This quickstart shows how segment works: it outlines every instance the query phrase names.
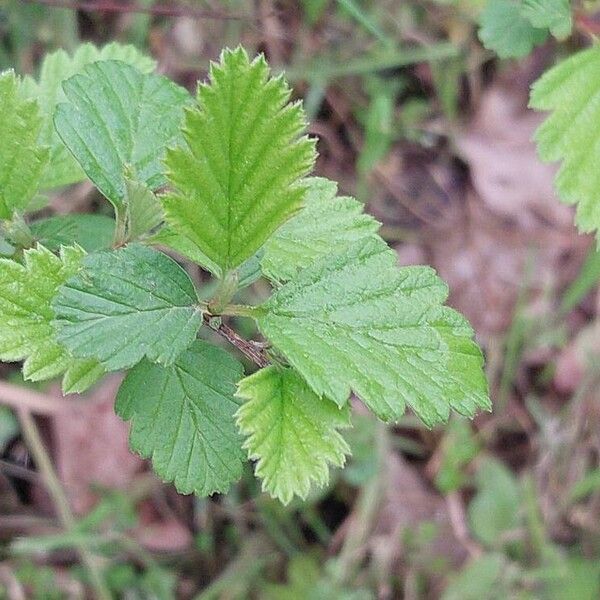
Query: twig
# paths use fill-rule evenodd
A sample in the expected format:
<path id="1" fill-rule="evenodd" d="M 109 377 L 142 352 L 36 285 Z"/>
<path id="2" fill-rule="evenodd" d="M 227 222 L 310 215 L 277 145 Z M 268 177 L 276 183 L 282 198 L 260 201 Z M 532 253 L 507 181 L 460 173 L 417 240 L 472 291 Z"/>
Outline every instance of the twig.
<path id="1" fill-rule="evenodd" d="M 54 505 L 58 516 L 66 532 L 73 532 L 76 528 L 76 523 L 64 490 L 60 482 L 47 453 L 33 417 L 27 409 L 21 408 L 17 412 L 23 435 L 32 455 L 39 472 L 43 479 Z M 81 560 L 89 572 L 91 584 L 94 589 L 96 597 L 100 600 L 110 600 L 111 596 L 103 580 L 94 556 L 82 545 L 78 545 L 77 550 Z"/>
<path id="2" fill-rule="evenodd" d="M 221 322 L 216 326 L 213 319 L 207 315 L 203 315 L 205 323 L 235 347 L 258 366 L 262 368 L 268 366 L 270 362 L 261 346 L 251 341 L 246 340 L 237 334 L 233 329 Z"/>
<path id="3" fill-rule="evenodd" d="M 23 3 L 38 4 L 54 8 L 65 8 L 73 10 L 79 10 L 91 12 L 118 13 L 122 14 L 137 13 L 171 17 L 188 17 L 198 19 L 227 20 L 248 20 L 251 18 L 246 15 L 225 13 L 219 11 L 200 9 L 190 6 L 176 5 L 170 6 L 161 4 L 150 6 L 146 6 L 134 3 L 117 2 L 113 0 L 101 0 L 96 2 L 92 0 L 23 0 Z"/>
<path id="4" fill-rule="evenodd" d="M 0 381 L 0 404 L 6 405 L 16 409 L 26 409 L 31 412 L 47 415 L 58 413 L 72 408 L 73 404 L 65 400 L 49 395 L 40 393 L 23 387 Z"/>

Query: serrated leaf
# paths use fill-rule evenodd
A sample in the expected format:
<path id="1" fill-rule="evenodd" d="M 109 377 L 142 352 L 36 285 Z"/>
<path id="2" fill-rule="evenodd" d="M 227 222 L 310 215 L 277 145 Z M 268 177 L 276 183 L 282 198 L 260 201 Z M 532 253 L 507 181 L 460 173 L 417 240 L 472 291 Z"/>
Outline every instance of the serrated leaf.
<path id="1" fill-rule="evenodd" d="M 63 247 L 58 257 L 42 246 L 24 251 L 24 264 L 8 259 L 0 259 L 0 361 L 24 361 L 23 372 L 25 378 L 34 381 L 49 379 L 64 374 L 63 385 L 65 392 L 82 391 L 101 376 L 103 371 L 95 361 L 76 361 L 56 339 L 52 325 L 53 313 L 51 309 L 51 302 L 60 286 L 76 271 L 85 253 L 79 247 Z M 80 373 L 87 373 L 84 378 Z"/>
<path id="2" fill-rule="evenodd" d="M 350 197 L 337 197 L 337 184 L 324 178 L 311 178 L 307 180 L 309 186 L 304 208 L 288 222 L 281 227 L 265 244 L 261 265 L 264 275 L 276 281 L 285 281 L 294 277 L 300 269 L 309 266 L 316 258 L 341 251 L 352 243 L 376 232 L 380 224 L 371 216 L 364 214 L 364 205 Z"/>
<path id="3" fill-rule="evenodd" d="M 563 39 L 569 36 L 572 30 L 573 21 L 572 23 L 571 9 L 569 0 L 523 0 L 522 13 L 530 22 L 534 27 L 542 29 L 549 29 L 553 36 L 559 39 Z"/>
<path id="4" fill-rule="evenodd" d="M 33 222 L 29 225 L 30 230 L 37 242 L 53 251 L 57 251 L 61 245 L 76 244 L 82 247 L 87 252 L 92 252 L 110 247 L 112 243 L 115 225 L 114 219 L 99 214 L 70 214 L 51 217 Z"/>
<path id="5" fill-rule="evenodd" d="M 298 374 L 291 369 L 271 366 L 263 369 L 239 382 L 237 395 L 246 401 L 237 413 L 237 420 L 240 430 L 247 438 L 244 444 L 250 459 L 257 460 L 256 475 L 263 480 L 263 489 L 287 505 L 295 495 L 305 500 L 313 484 L 322 487 L 329 482 L 329 465 L 342 467 L 350 449 L 337 429 L 349 427 L 349 405 L 341 408 L 326 398 L 320 398 L 306 384 Z"/>
<path id="6" fill-rule="evenodd" d="M 479 37 L 485 48 L 493 51 L 501 58 L 519 58 L 528 55 L 534 47 L 544 42 L 548 34 L 547 30 L 535 28 L 523 13 L 521 4 L 516 0 L 488 0 L 481 17 Z"/>
<path id="7" fill-rule="evenodd" d="M 138 51 L 134 46 L 112 42 L 101 48 L 97 47 L 90 43 L 81 44 L 72 56 L 61 49 L 46 55 L 42 64 L 38 81 L 30 77 L 25 78 L 23 87 L 28 96 L 38 101 L 42 115 L 43 123 L 39 139 L 40 143 L 50 147 L 50 166 L 44 174 L 43 187 L 51 188 L 77 182 L 85 178 L 85 174 L 66 148 L 55 131 L 53 120 L 56 105 L 66 100 L 62 87 L 63 82 L 82 71 L 87 65 L 100 60 L 118 60 L 128 63 L 146 74 L 155 70 L 156 62 Z"/>
<path id="8" fill-rule="evenodd" d="M 145 184 L 128 179 L 126 179 L 126 192 L 125 201 L 127 209 L 127 240 L 134 240 L 149 232 L 160 224 L 163 219 L 163 212 L 162 207 L 156 196 Z"/>
<path id="9" fill-rule="evenodd" d="M 254 254 L 271 234 L 301 206 L 305 191 L 305 184 L 302 179 L 312 169 L 315 158 L 314 142 L 303 135 L 307 124 L 300 103 L 288 103 L 291 91 L 282 77 L 270 78 L 268 66 L 262 55 L 250 62 L 245 50 L 224 50 L 219 64 L 211 64 L 210 83 L 198 86 L 197 107 L 186 111 L 184 128 L 185 146 L 168 150 L 166 159 L 167 175 L 175 191 L 163 197 L 166 219 L 173 230 L 189 239 L 224 272 L 237 267 Z"/>
<path id="10" fill-rule="evenodd" d="M 260 330 L 298 371 L 318 395 L 328 397 L 341 406 L 345 405 L 352 390 L 383 420 L 394 421 L 401 417 L 407 403 L 428 427 L 447 420 L 451 409 L 471 417 L 478 408 L 490 408 L 481 352 L 472 339 L 472 331 L 466 320 L 453 310 L 442 305 L 447 296 L 447 288 L 431 268 L 423 267 L 398 268 L 396 255 L 379 237 L 371 236 L 351 245 L 345 252 L 320 258 L 275 292 L 259 310 L 257 317 Z"/>
<path id="11" fill-rule="evenodd" d="M 582 232 L 598 231 L 600 224 L 600 148 L 600 106 L 596 100 L 600 87 L 598 75 L 600 68 L 600 45 L 576 54 L 547 71 L 533 86 L 529 106 L 540 111 L 553 111 L 535 133 L 535 138 L 541 158 L 546 161 L 563 161 L 555 181 L 560 198 L 568 204 L 577 204 L 576 223 Z"/>
<path id="12" fill-rule="evenodd" d="M 183 351 L 191 345 L 201 324 L 202 317 L 197 305 L 197 298 L 194 286 L 186 272 L 173 260 L 161 253 L 136 243 L 116 251 L 105 251 L 89 255 L 84 260 L 78 273 L 61 286 L 53 303 L 56 318 L 57 338 L 78 358 L 96 358 L 109 371 L 130 368 L 144 358 L 166 365 L 171 365 Z"/>
<path id="13" fill-rule="evenodd" d="M 126 176 L 132 177 L 154 190 L 165 184 L 162 163 L 165 147 L 177 139 L 184 105 L 190 101 L 189 93 L 163 76 L 146 74 L 123 62 L 110 60 L 91 63 L 80 73 L 62 84 L 68 102 L 57 104 L 54 121 L 59 136 L 92 181 L 117 209 L 121 208 L 126 194 Z"/>
<path id="14" fill-rule="evenodd" d="M 0 219 L 10 219 L 14 211 L 24 211 L 38 190 L 41 177 L 46 166 L 48 157 L 48 150 L 36 142 L 42 124 L 36 102 L 25 99 L 19 88 L 19 83 L 13 71 L 0 73 Z"/>
<path id="15" fill-rule="evenodd" d="M 235 426 L 234 415 L 240 404 L 234 396 L 236 384 L 243 375 L 242 365 L 225 351 L 202 341 L 196 341 L 168 368 L 144 360 L 129 372 L 118 393 L 114 410 L 125 420 L 131 420 L 130 446 L 143 457 L 152 459 L 153 466 L 158 475 L 168 481 L 173 481 L 179 492 L 205 496 L 217 492 L 224 492 L 241 476 L 243 456 L 240 437 Z"/>

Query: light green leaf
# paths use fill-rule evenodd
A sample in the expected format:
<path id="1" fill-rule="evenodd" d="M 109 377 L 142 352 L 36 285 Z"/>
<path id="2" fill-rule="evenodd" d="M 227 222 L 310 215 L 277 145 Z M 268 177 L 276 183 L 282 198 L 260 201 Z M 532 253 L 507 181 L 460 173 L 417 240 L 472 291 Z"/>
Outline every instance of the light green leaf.
<path id="1" fill-rule="evenodd" d="M 295 494 L 305 500 L 313 483 L 322 488 L 329 480 L 329 464 L 342 467 L 350 450 L 337 429 L 349 427 L 349 406 L 339 407 L 328 399 L 317 396 L 293 369 L 272 366 L 263 369 L 239 382 L 237 395 L 246 401 L 238 411 L 237 421 L 242 433 L 248 437 L 244 445 L 250 459 L 257 460 L 256 475 L 263 480 L 263 489 L 287 505 Z"/>
<path id="2" fill-rule="evenodd" d="M 354 242 L 375 233 L 380 225 L 374 218 L 363 213 L 364 205 L 350 197 L 336 197 L 337 187 L 335 183 L 323 178 L 308 178 L 309 188 L 305 203 L 305 208 L 277 231 L 264 245 L 264 255 L 261 261 L 262 270 L 267 277 L 277 281 L 289 280 L 297 274 L 298 270 L 308 266 L 317 258 L 340 252 Z"/>
<path id="3" fill-rule="evenodd" d="M 600 91 L 600 45 L 576 54 L 546 72 L 533 86 L 529 106 L 540 111 L 553 111 L 535 133 L 535 138 L 541 158 L 546 161 L 563 161 L 556 178 L 556 187 L 561 198 L 566 204 L 577 204 L 576 223 L 582 232 L 597 231 L 600 226 L 600 153 L 600 104 L 595 100 Z"/>
<path id="4" fill-rule="evenodd" d="M 53 303 L 56 316 L 57 338 L 78 358 L 96 358 L 108 371 L 130 368 L 145 357 L 154 362 L 169 366 L 192 343 L 201 324 L 201 316 L 193 283 L 183 269 L 166 255 L 136 244 L 114 251 L 103 251 L 86 257 L 78 273 L 61 286 Z"/>
<path id="5" fill-rule="evenodd" d="M 6 259 L 0 260 L 0 361 L 24 361 L 23 372 L 25 378 L 34 381 L 49 379 L 65 373 L 63 385 L 66 392 L 82 391 L 103 373 L 95 361 L 75 361 L 64 347 L 57 342 L 52 324 L 53 314 L 51 308 L 51 302 L 60 286 L 77 270 L 85 253 L 79 247 L 62 247 L 60 256 L 56 256 L 42 246 L 24 251 L 24 264 Z M 85 379 L 80 375 L 82 371 L 87 374 Z"/>
<path id="6" fill-rule="evenodd" d="M 160 224 L 163 219 L 163 212 L 162 207 L 156 196 L 145 184 L 128 179 L 126 179 L 126 195 L 125 199 L 127 214 L 127 240 L 134 240 L 149 232 Z"/>
<path id="7" fill-rule="evenodd" d="M 142 54 L 133 46 L 113 42 L 99 49 L 91 43 L 81 44 L 72 56 L 61 49 L 46 55 L 42 64 L 38 82 L 28 76 L 23 83 L 24 90 L 30 98 L 37 100 L 42 114 L 43 122 L 39 142 L 50 147 L 50 166 L 44 175 L 43 187 L 51 188 L 77 182 L 85 178 L 85 174 L 66 148 L 55 131 L 53 120 L 56 105 L 66 99 L 62 87 L 64 81 L 81 72 L 87 65 L 100 60 L 119 60 L 132 65 L 147 74 L 155 70 L 156 64 L 154 60 Z"/>
<path id="8" fill-rule="evenodd" d="M 312 169 L 315 158 L 314 142 L 303 135 L 307 123 L 300 103 L 288 103 L 291 91 L 282 77 L 270 78 L 268 65 L 261 55 L 251 62 L 243 48 L 223 51 L 220 63 L 211 65 L 210 83 L 198 87 L 198 106 L 186 112 L 184 131 L 186 146 L 168 150 L 166 159 L 167 175 L 176 191 L 163 197 L 167 221 L 173 230 L 187 237 L 224 272 L 237 267 L 256 252 L 273 232 L 301 207 L 306 187 L 303 178 Z"/>
<path id="9" fill-rule="evenodd" d="M 126 194 L 126 174 L 154 189 L 165 184 L 162 163 L 165 146 L 177 140 L 184 106 L 190 99 L 188 92 L 162 76 L 142 73 L 132 66 L 120 61 L 101 61 L 90 64 L 79 74 L 64 82 L 63 87 L 68 102 L 57 104 L 54 120 L 57 133 L 91 180 L 117 209 L 121 208 Z"/>
<path id="10" fill-rule="evenodd" d="M 447 286 L 427 267 L 398 268 L 396 255 L 379 237 L 371 236 L 352 244 L 345 252 L 320 258 L 277 291 L 258 311 L 257 317 L 260 330 L 299 372 L 318 395 L 327 396 L 343 407 L 353 390 L 382 420 L 395 421 L 401 417 L 407 403 L 428 427 L 447 420 L 451 409 L 472 418 L 477 408 L 490 408 L 481 352 L 471 338 L 473 333 L 466 320 L 453 310 L 442 305 L 447 296 Z"/>
<path id="11" fill-rule="evenodd" d="M 563 39 L 567 37 L 571 34 L 573 24 L 570 4 L 569 0 L 523 0 L 522 13 L 530 22 L 534 27 L 542 29 L 549 29 L 553 36 L 559 39 Z"/>
<path id="12" fill-rule="evenodd" d="M 501 58 L 519 58 L 528 55 L 534 47 L 544 42 L 548 34 L 547 30 L 535 28 L 522 12 L 522 6 L 518 0 L 488 0 L 481 16 L 481 26 L 479 32 L 479 37 L 485 48 L 494 51 Z"/>
<path id="13" fill-rule="evenodd" d="M 217 492 L 225 492 L 241 475 L 244 457 L 240 437 L 235 426 L 234 415 L 240 403 L 234 396 L 236 384 L 243 375 L 242 365 L 226 352 L 203 341 L 196 341 L 168 368 L 144 360 L 129 372 L 118 393 L 115 410 L 124 420 L 131 420 L 130 446 L 143 457 L 152 459 L 153 466 L 158 475 L 167 481 L 173 481 L 179 492 L 187 494 L 192 493 L 204 496 Z"/>
<path id="14" fill-rule="evenodd" d="M 36 240 L 44 246 L 53 251 L 58 251 L 61 245 L 76 244 L 82 247 L 87 252 L 92 252 L 110 247 L 112 243 L 115 225 L 114 219 L 99 214 L 71 214 L 51 217 L 30 223 L 30 230 Z"/>
<path id="15" fill-rule="evenodd" d="M 37 139 L 41 126 L 41 119 L 36 103 L 25 98 L 19 88 L 19 83 L 13 71 L 0 73 L 0 219 L 10 219 L 14 211 L 24 211 L 38 190 L 40 180 L 47 163 L 48 150 L 38 145 Z"/>

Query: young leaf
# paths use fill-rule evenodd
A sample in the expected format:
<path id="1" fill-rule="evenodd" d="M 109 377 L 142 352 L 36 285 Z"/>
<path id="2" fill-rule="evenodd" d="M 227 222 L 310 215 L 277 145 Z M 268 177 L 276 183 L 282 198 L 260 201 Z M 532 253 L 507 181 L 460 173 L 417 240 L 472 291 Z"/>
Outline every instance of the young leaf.
<path id="1" fill-rule="evenodd" d="M 597 231 L 600 227 L 600 171 L 598 167 L 600 160 L 600 106 L 596 100 L 600 87 L 598 75 L 600 68 L 600 45 L 576 54 L 546 72 L 533 86 L 530 101 L 531 108 L 553 112 L 538 129 L 535 136 L 541 158 L 546 161 L 563 161 L 556 178 L 556 187 L 563 202 L 577 205 L 576 222 L 582 232 Z"/>
<path id="2" fill-rule="evenodd" d="M 235 426 L 234 415 L 240 404 L 234 396 L 236 384 L 243 375 L 242 365 L 226 352 L 203 341 L 196 341 L 168 368 L 144 360 L 129 372 L 118 393 L 115 408 L 117 414 L 126 420 L 131 420 L 130 446 L 143 457 L 152 459 L 153 467 L 160 477 L 173 482 L 180 493 L 194 493 L 204 496 L 217 492 L 224 492 L 241 476 L 243 456 L 240 437 Z"/>
<path id="3" fill-rule="evenodd" d="M 490 408 L 480 350 L 471 339 L 472 329 L 460 315 L 442 304 L 447 295 L 447 288 L 429 267 L 396 268 L 396 254 L 378 237 L 370 236 L 351 245 L 345 252 L 319 258 L 276 292 L 262 307 L 257 319 L 260 330 L 299 372 L 318 395 L 328 397 L 341 406 L 346 403 L 352 389 L 382 420 L 393 421 L 400 419 L 408 403 L 427 426 L 448 420 L 450 408 L 472 417 L 478 407 Z"/>
<path id="4" fill-rule="evenodd" d="M 183 269 L 166 255 L 140 245 L 131 245 L 116 251 L 103 251 L 86 257 L 78 273 L 61 286 L 53 303 L 56 316 L 57 337 L 76 357 L 97 359 L 107 371 L 130 368 L 144 358 L 169 366 L 192 343 L 201 324 L 201 316 L 193 283 Z"/>
<path id="5" fill-rule="evenodd" d="M 316 258 L 341 251 L 352 243 L 376 232 L 380 224 L 373 218 L 363 212 L 364 205 L 350 197 L 336 197 L 337 187 L 335 183 L 323 178 L 312 178 L 307 180 L 309 187 L 304 207 L 301 212 L 280 228 L 265 244 L 261 265 L 263 273 L 272 280 L 285 281 L 294 277 L 300 269 L 309 266 Z"/>
<path id="6" fill-rule="evenodd" d="M 501 58 L 519 58 L 528 55 L 534 47 L 544 42 L 548 34 L 547 30 L 534 27 L 527 17 L 523 14 L 521 3 L 517 0 L 488 0 L 481 16 L 481 26 L 479 32 L 479 37 L 485 48 L 494 51 Z"/>
<path id="7" fill-rule="evenodd" d="M 29 97 L 37 100 L 41 111 L 43 122 L 39 139 L 40 143 L 50 147 L 50 165 L 44 175 L 42 187 L 51 188 L 77 182 L 85 178 L 85 174 L 66 148 L 55 131 L 53 120 L 56 105 L 66 100 L 62 87 L 64 81 L 81 72 L 87 65 L 100 60 L 119 60 L 134 66 L 144 73 L 153 72 L 156 66 L 155 61 L 139 52 L 134 46 L 119 44 L 114 42 L 100 48 L 88 43 L 80 45 L 72 56 L 61 49 L 47 55 L 42 64 L 38 82 L 28 76 L 23 83 L 23 88 Z"/>
<path id="8" fill-rule="evenodd" d="M 257 460 L 256 475 L 263 480 L 263 489 L 287 505 L 295 494 L 305 500 L 313 483 L 321 487 L 329 482 L 329 464 L 342 467 L 350 450 L 337 429 L 349 427 L 349 406 L 339 407 L 330 400 L 317 396 L 293 369 L 272 366 L 263 369 L 239 382 L 237 395 L 246 401 L 237 413 L 237 421 L 241 432 L 248 437 L 244 444 L 250 459 Z"/>
<path id="9" fill-rule="evenodd" d="M 191 99 L 188 92 L 162 76 L 142 73 L 132 66 L 120 61 L 100 61 L 89 65 L 79 74 L 66 81 L 62 86 L 69 102 L 57 104 L 54 120 L 57 132 L 90 179 L 117 209 L 122 209 L 126 192 L 126 173 L 153 189 L 165 184 L 161 162 L 166 146 L 177 138 L 185 104 Z"/>
<path id="10" fill-rule="evenodd" d="M 82 391 L 101 376 L 103 371 L 95 360 L 75 361 L 63 346 L 56 341 L 52 321 L 51 303 L 60 285 L 76 272 L 85 253 L 78 247 L 62 247 L 58 257 L 42 246 L 24 251 L 24 264 L 6 259 L 0 260 L 0 359 L 4 361 L 24 361 L 23 372 L 25 379 L 36 381 L 52 378 L 64 373 L 63 388 L 66 392 Z"/>
<path id="11" fill-rule="evenodd" d="M 110 247 L 112 243 L 115 225 L 114 219 L 98 214 L 70 214 L 51 217 L 33 222 L 29 225 L 30 230 L 38 243 L 53 251 L 58 251 L 61 245 L 76 244 L 80 246 L 87 252 L 92 252 Z"/>
<path id="12" fill-rule="evenodd" d="M 571 9 L 569 0 L 523 0 L 522 13 L 530 22 L 534 27 L 542 29 L 549 29 L 553 36 L 559 39 L 563 39 L 571 35 L 572 23 Z"/>
<path id="13" fill-rule="evenodd" d="M 300 103 L 288 104 L 291 91 L 282 77 L 270 78 L 268 65 L 261 55 L 251 62 L 243 48 L 223 51 L 220 63 L 211 65 L 210 83 L 198 87 L 198 106 L 186 112 L 184 131 L 186 146 L 168 150 L 166 160 L 167 176 L 176 191 L 163 197 L 167 221 L 172 229 L 190 239 L 223 272 L 237 267 L 254 254 L 270 235 L 301 206 L 306 188 L 302 178 L 311 171 L 315 158 L 314 141 L 302 135 L 307 124 Z"/>
<path id="14" fill-rule="evenodd" d="M 41 125 L 41 119 L 35 102 L 25 99 L 19 89 L 19 83 L 13 71 L 8 71 L 0 74 L 0 141 L 0 219 L 10 219 L 14 211 L 21 211 L 25 209 L 37 192 L 42 174 L 46 167 L 48 154 L 47 149 L 38 145 L 37 140 Z"/>

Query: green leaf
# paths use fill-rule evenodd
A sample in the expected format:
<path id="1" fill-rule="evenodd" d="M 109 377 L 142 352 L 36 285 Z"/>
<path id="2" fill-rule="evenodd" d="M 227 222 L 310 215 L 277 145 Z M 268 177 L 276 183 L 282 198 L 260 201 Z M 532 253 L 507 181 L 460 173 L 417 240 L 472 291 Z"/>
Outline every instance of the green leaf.
<path id="1" fill-rule="evenodd" d="M 149 232 L 160 224 L 163 219 L 163 212 L 162 207 L 156 196 L 145 184 L 128 179 L 126 179 L 126 194 L 125 201 L 127 209 L 127 240 L 134 240 Z"/>
<path id="2" fill-rule="evenodd" d="M 288 103 L 291 91 L 282 77 L 270 78 L 267 63 L 261 55 L 251 62 L 243 48 L 223 51 L 220 64 L 211 64 L 210 83 L 198 87 L 198 106 L 186 112 L 184 131 L 186 146 L 168 150 L 166 159 L 167 175 L 175 191 L 163 197 L 166 219 L 174 231 L 187 237 L 224 272 L 237 267 L 254 254 L 277 228 L 301 207 L 306 188 L 302 178 L 311 171 L 315 158 L 314 142 L 303 135 L 307 123 L 300 103 Z"/>
<path id="3" fill-rule="evenodd" d="M 561 198 L 566 204 L 577 204 L 576 223 L 582 232 L 597 231 L 600 226 L 600 150 L 600 106 L 596 100 L 600 87 L 598 75 L 600 68 L 600 45 L 576 54 L 546 72 L 533 86 L 530 101 L 530 108 L 553 112 L 538 129 L 535 136 L 541 158 L 546 161 L 563 161 L 556 178 L 556 187 Z"/>
<path id="4" fill-rule="evenodd" d="M 247 438 L 245 445 L 250 459 L 257 460 L 256 475 L 263 480 L 263 490 L 287 505 L 295 494 L 305 500 L 313 483 L 322 488 L 329 480 L 329 464 L 340 467 L 345 463 L 345 456 L 350 453 L 349 447 L 337 430 L 349 426 L 349 406 L 341 408 L 326 398 L 318 397 L 292 369 L 271 366 L 263 369 L 239 382 L 237 395 L 246 401 L 238 411 L 237 420 L 240 430 Z"/>
<path id="5" fill-rule="evenodd" d="M 301 212 L 280 228 L 265 244 L 261 266 L 264 274 L 271 279 L 278 281 L 285 281 L 294 277 L 300 269 L 307 267 L 317 258 L 341 251 L 356 241 L 375 233 L 379 227 L 379 223 L 369 215 L 363 214 L 364 205 L 349 197 L 336 197 L 337 187 L 335 183 L 323 178 L 312 178 L 307 180 L 310 185 L 305 204 Z"/>
<path id="6" fill-rule="evenodd" d="M 30 230 L 36 240 L 52 251 L 58 251 L 61 245 L 76 244 L 82 247 L 87 253 L 108 248 L 112 245 L 115 223 L 114 219 L 99 214 L 70 214 L 41 219 L 30 224 Z"/>
<path id="7" fill-rule="evenodd" d="M 51 188 L 77 182 L 85 178 L 85 174 L 66 148 L 55 131 L 53 119 L 56 105 L 66 99 L 62 87 L 64 81 L 81 72 L 87 65 L 100 60 L 119 60 L 134 66 L 144 73 L 151 73 L 156 67 L 155 61 L 139 52 L 134 46 L 119 44 L 114 42 L 100 48 L 88 43 L 80 45 L 72 56 L 61 49 L 46 55 L 42 64 L 38 82 L 27 76 L 23 83 L 24 90 L 30 98 L 37 100 L 42 114 L 43 122 L 39 142 L 50 147 L 50 166 L 44 175 L 42 187 Z"/>
<path id="8" fill-rule="evenodd" d="M 559 39 L 563 39 L 567 37 L 571 34 L 573 23 L 571 13 L 571 9 L 569 0 L 523 0 L 522 13 L 530 22 L 534 27 L 542 29 L 549 29 L 553 36 Z"/>
<path id="9" fill-rule="evenodd" d="M 478 408 L 490 408 L 481 352 L 472 339 L 472 331 L 466 320 L 453 310 L 442 305 L 447 296 L 447 286 L 427 267 L 398 268 L 396 255 L 379 237 L 371 236 L 352 244 L 345 252 L 319 258 L 276 292 L 258 311 L 257 320 L 261 331 L 299 372 L 318 395 L 328 397 L 343 407 L 353 390 L 382 420 L 395 421 L 401 417 L 407 403 L 428 427 L 446 421 L 452 408 L 462 414 L 472 417 Z"/>
<path id="10" fill-rule="evenodd" d="M 502 545 L 502 535 L 518 527 L 520 522 L 520 518 L 518 509 L 522 504 L 521 496 L 517 481 L 509 469 L 500 462 L 491 458 L 480 463 L 477 475 L 477 484 L 478 492 L 469 506 L 468 512 L 470 527 L 477 538 L 489 546 L 494 547 Z"/>
<path id="11" fill-rule="evenodd" d="M 90 64 L 79 74 L 64 82 L 63 87 L 68 102 L 57 104 L 54 120 L 58 134 L 91 180 L 117 209 L 122 208 L 126 192 L 126 179 L 127 175 L 155 189 L 165 184 L 161 162 L 167 145 L 177 140 L 184 106 L 190 99 L 188 92 L 162 76 L 142 73 L 132 66 L 120 61 L 103 61 Z"/>
<path id="12" fill-rule="evenodd" d="M 58 257 L 42 246 L 24 251 L 24 264 L 6 259 L 0 260 L 0 361 L 24 361 L 23 372 L 25 378 L 34 381 L 49 379 L 65 373 L 62 386 L 66 392 L 82 391 L 101 376 L 102 370 L 95 361 L 76 361 L 56 339 L 52 323 L 53 316 L 51 302 L 60 286 L 77 270 L 85 253 L 79 247 L 63 247 Z"/>
<path id="13" fill-rule="evenodd" d="M 239 436 L 233 417 L 240 403 L 234 396 L 235 386 L 243 375 L 242 365 L 226 352 L 203 341 L 196 341 L 168 368 L 144 360 L 129 372 L 119 391 L 115 407 L 117 414 L 126 420 L 131 420 L 130 446 L 143 457 L 152 459 L 153 466 L 158 475 L 167 481 L 173 481 L 179 492 L 205 496 L 217 492 L 225 492 L 241 475 L 244 457 Z"/>
<path id="14" fill-rule="evenodd" d="M 108 371 L 130 368 L 144 358 L 169 366 L 192 343 L 201 324 L 201 316 L 193 283 L 183 269 L 166 255 L 143 246 L 134 244 L 116 251 L 104 251 L 86 256 L 78 273 L 61 286 L 53 303 L 56 316 L 57 338 L 78 358 L 96 358 Z"/>
<path id="15" fill-rule="evenodd" d="M 501 58 L 520 58 L 530 53 L 534 47 L 544 42 L 547 37 L 547 30 L 534 27 L 529 20 L 522 12 L 522 5 L 516 0 L 488 0 L 481 16 L 481 26 L 479 32 L 479 37 L 485 48 L 494 51 Z"/>
<path id="16" fill-rule="evenodd" d="M 14 211 L 24 211 L 34 197 L 39 187 L 40 180 L 47 163 L 48 154 L 47 149 L 38 145 L 37 139 L 41 126 L 41 120 L 36 103 L 25 98 L 19 88 L 19 83 L 13 71 L 8 71 L 0 74 L 0 141 L 0 219 L 10 219 Z"/>

